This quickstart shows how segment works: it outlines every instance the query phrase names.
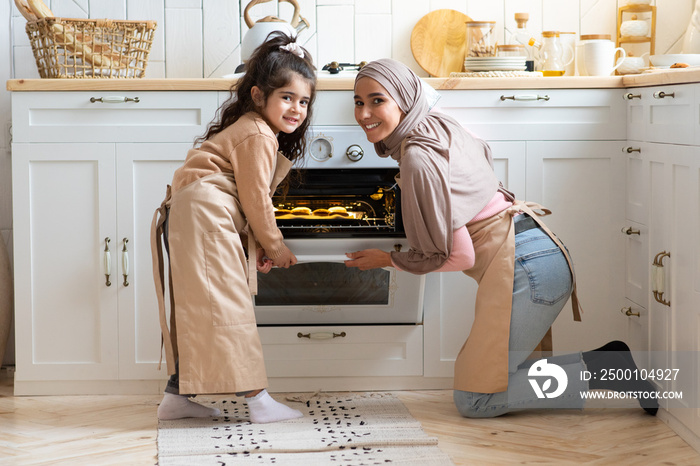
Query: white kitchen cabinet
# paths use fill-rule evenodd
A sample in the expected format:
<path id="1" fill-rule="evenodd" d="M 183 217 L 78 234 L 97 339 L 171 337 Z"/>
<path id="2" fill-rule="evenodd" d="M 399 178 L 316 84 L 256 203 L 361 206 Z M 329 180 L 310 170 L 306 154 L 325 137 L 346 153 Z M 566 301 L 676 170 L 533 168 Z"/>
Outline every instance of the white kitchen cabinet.
<path id="1" fill-rule="evenodd" d="M 160 352 L 158 316 L 153 284 L 149 233 L 152 214 L 165 195 L 164 186 L 171 181 L 175 168 L 181 164 L 189 145 L 180 143 L 152 146 L 141 144 L 36 144 L 16 143 L 13 147 L 14 192 L 15 208 L 30 214 L 18 216 L 15 226 L 18 239 L 15 243 L 17 297 L 16 309 L 17 341 L 33 343 L 17 345 L 16 390 L 18 394 L 44 392 L 43 381 L 63 381 L 64 390 L 86 390 L 69 384 L 81 380 L 160 380 L 164 375 L 157 370 Z"/>
<path id="2" fill-rule="evenodd" d="M 624 217 L 624 158 L 621 151 L 622 141 L 534 141 L 528 143 L 527 178 L 527 200 L 539 203 L 554 213 L 543 219 L 569 249 L 575 268 L 579 299 L 583 310 L 581 323 L 573 321 L 569 303 L 565 306 L 553 327 L 554 350 L 558 352 L 572 352 L 594 348 L 624 335 L 625 318 L 619 311 L 623 303 L 624 252 L 623 239 L 620 234 L 621 221 Z"/>
<path id="3" fill-rule="evenodd" d="M 651 367 L 680 368 L 682 376 L 679 380 L 661 384 L 663 390 L 683 391 L 683 399 L 668 404 L 669 413 L 696 434 L 700 435 L 698 376 L 700 369 L 697 356 L 700 346 L 698 335 L 700 320 L 700 248 L 697 241 L 700 236 L 700 147 L 677 145 L 649 143 L 642 145 L 642 156 L 649 163 L 650 181 L 649 241 L 650 260 L 663 251 L 669 252 L 670 256 L 663 259 L 665 281 L 664 304 L 650 296 L 650 349 L 652 357 Z"/>
<path id="4" fill-rule="evenodd" d="M 649 301 L 649 240 L 648 217 L 648 188 L 647 184 L 649 173 L 648 164 L 641 156 L 641 142 L 629 140 L 623 149 L 626 165 L 625 221 L 620 229 L 625 245 L 625 297 L 627 301 L 620 310 L 622 315 L 627 317 L 626 342 L 634 350 L 646 351 L 649 346 L 649 324 L 650 316 L 648 311 Z M 636 126 L 642 126 L 641 121 L 632 126 L 628 125 L 628 132 L 633 130 L 637 134 Z M 633 98 L 628 107 L 640 107 Z M 641 95 L 630 91 L 630 95 Z M 646 366 L 648 361 L 641 362 Z"/>
<path id="5" fill-rule="evenodd" d="M 700 445 L 700 398 L 698 377 L 700 370 L 697 355 L 700 348 L 700 341 L 697 336 L 700 329 L 700 213 L 700 139 L 697 135 L 700 100 L 700 86 L 692 84 L 631 89 L 628 104 L 628 131 L 627 176 L 626 225 L 640 231 L 639 235 L 628 235 L 626 253 L 626 294 L 630 309 L 638 308 L 641 317 L 629 316 L 628 334 L 632 343 L 641 343 L 639 349 L 648 350 L 648 359 L 641 363 L 652 369 L 665 368 L 680 369 L 680 378 L 675 381 L 654 381 L 659 390 L 683 392 L 683 400 L 660 401 L 661 406 L 667 409 L 668 415 L 661 414 L 676 432 L 693 445 Z M 652 272 L 652 263 L 663 251 L 671 254 L 661 259 L 665 284 L 661 302 L 654 297 L 655 282 Z M 638 335 L 639 341 L 632 339 Z"/>
<path id="6" fill-rule="evenodd" d="M 24 382 L 42 382 L 62 380 L 111 380 L 118 378 L 117 257 L 116 219 L 115 212 L 116 192 L 114 172 L 114 146 L 109 144 L 31 144 L 14 142 L 13 147 L 13 177 L 14 223 L 16 363 L 16 386 L 21 387 Z M 106 271 L 105 266 L 105 246 L 111 251 L 112 261 Z M 20 387 L 16 392 L 22 394 Z"/>
<path id="7" fill-rule="evenodd" d="M 166 186 L 171 183 L 174 171 L 181 166 L 191 143 L 162 143 L 158 144 L 116 144 L 116 168 L 117 190 L 116 207 L 118 248 L 115 252 L 121 275 L 116 277 L 119 287 L 118 306 L 120 343 L 119 348 L 119 378 L 123 380 L 158 380 L 163 378 L 165 371 L 157 368 L 160 358 L 160 324 L 157 310 L 158 306 L 154 289 L 150 241 L 150 228 L 154 210 L 160 205 L 166 194 Z M 128 270 L 124 270 L 122 260 L 125 239 L 127 239 Z M 124 285 L 124 272 L 128 272 L 126 278 L 128 285 Z"/>
<path id="8" fill-rule="evenodd" d="M 444 272 L 431 274 L 426 277 L 426 289 L 424 311 L 425 353 L 424 376 L 429 377 L 452 377 L 454 372 L 454 362 L 470 331 L 474 317 L 474 306 L 477 288 L 476 282 L 461 272 Z M 527 143 L 523 141 L 489 141 L 493 154 L 494 169 L 499 180 L 520 198 L 525 194 L 526 185 Z"/>
<path id="9" fill-rule="evenodd" d="M 165 372 L 157 370 L 160 352 L 158 316 L 153 281 L 149 234 L 152 215 L 165 195 L 165 187 L 191 147 L 193 135 L 202 134 L 216 106 L 216 93 L 139 93 L 140 101 L 90 107 L 88 93 L 13 93 L 13 196 L 15 220 L 15 260 L 17 352 L 15 394 L 153 392 L 161 386 Z M 149 128 L 155 132 L 150 142 L 145 142 Z M 92 116 L 93 124 L 87 124 L 84 112 Z M 139 124 L 121 124 L 134 117 Z M 145 103 L 143 107 L 123 107 Z M 83 127 L 84 138 L 77 133 Z M 84 140 L 102 140 L 98 144 Z"/>

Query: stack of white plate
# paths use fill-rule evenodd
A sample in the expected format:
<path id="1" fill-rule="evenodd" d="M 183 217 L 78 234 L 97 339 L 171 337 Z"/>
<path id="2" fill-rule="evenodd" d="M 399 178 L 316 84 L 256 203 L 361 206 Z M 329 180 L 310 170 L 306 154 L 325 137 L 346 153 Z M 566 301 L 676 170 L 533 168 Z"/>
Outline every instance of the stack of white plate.
<path id="1" fill-rule="evenodd" d="M 468 71 L 524 71 L 526 68 L 526 57 L 467 57 L 464 61 L 464 68 Z"/>

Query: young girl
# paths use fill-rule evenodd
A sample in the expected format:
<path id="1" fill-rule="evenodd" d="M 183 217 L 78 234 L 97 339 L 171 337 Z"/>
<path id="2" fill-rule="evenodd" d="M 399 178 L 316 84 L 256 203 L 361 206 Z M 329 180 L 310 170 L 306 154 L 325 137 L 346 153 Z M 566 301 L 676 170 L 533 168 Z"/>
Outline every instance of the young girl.
<path id="1" fill-rule="evenodd" d="M 641 392 L 650 396 L 654 389 L 647 381 L 585 381 L 579 376 L 584 369 L 600 374 L 604 368 L 635 371 L 636 365 L 626 344 L 615 340 L 596 350 L 548 358 L 548 364 L 558 364 L 568 376 L 568 387 L 563 383 L 561 396 L 544 398 L 534 391 L 529 379 L 541 366 L 535 364 L 530 367 L 525 361 L 546 334 L 571 295 L 574 319 L 580 320 L 573 266 L 567 250 L 533 210 L 546 210 L 535 204 L 515 200 L 512 194 L 501 187 L 493 170 L 492 157 L 488 144 L 464 130 L 456 120 L 444 114 L 430 112 L 422 82 L 408 67 L 394 60 L 383 59 L 370 63 L 361 69 L 355 80 L 355 118 L 380 156 L 393 158 L 399 163 L 403 221 L 410 250 L 391 253 L 375 249 L 349 253 L 346 265 L 364 270 L 392 266 L 417 274 L 439 271 L 463 271 L 478 282 L 474 322 L 469 336 L 456 360 L 454 401 L 460 413 L 467 417 L 493 417 L 517 410 L 539 408 L 581 408 L 585 400 L 580 393 L 592 389 Z M 650 414 L 656 414 L 659 405 L 654 398 L 639 398 L 640 404 Z"/>
<path id="2" fill-rule="evenodd" d="M 245 397 L 252 422 L 261 423 L 280 421 L 300 417 L 301 413 L 273 400 L 266 391 L 267 380 L 251 295 L 255 293 L 256 270 L 266 273 L 274 266 L 288 268 L 296 263 L 296 257 L 284 244 L 282 234 L 276 225 L 271 195 L 287 174 L 293 162 L 305 154 L 305 138 L 315 94 L 315 73 L 310 54 L 285 34 L 272 34 L 254 53 L 246 64 L 246 71 L 204 136 L 198 140 L 201 145 L 189 151 L 183 166 L 176 171 L 165 200 L 154 216 L 152 227 L 152 248 L 161 327 L 168 371 L 171 376 L 158 411 L 159 419 L 214 416 L 220 412 L 188 400 L 195 394 L 233 393 Z M 169 329 L 165 313 L 161 235 L 169 255 L 171 309 Z"/>

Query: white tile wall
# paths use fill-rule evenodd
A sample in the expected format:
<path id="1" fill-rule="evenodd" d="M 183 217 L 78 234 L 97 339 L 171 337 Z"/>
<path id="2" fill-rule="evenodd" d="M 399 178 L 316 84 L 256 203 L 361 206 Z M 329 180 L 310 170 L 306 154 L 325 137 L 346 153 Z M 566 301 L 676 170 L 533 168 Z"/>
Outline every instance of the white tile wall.
<path id="1" fill-rule="evenodd" d="M 514 12 L 530 12 L 528 28 L 531 32 L 555 29 L 583 34 L 606 33 L 615 36 L 617 8 L 628 0 L 312 0 L 298 0 L 302 16 L 309 20 L 310 28 L 301 32 L 298 39 L 312 54 L 319 68 L 329 61 L 358 61 L 390 56 L 407 64 L 422 76 L 426 75 L 413 58 L 409 47 L 411 31 L 418 20 L 430 11 L 446 8 L 458 10 L 477 20 L 495 20 L 501 43 L 510 37 L 506 29 L 515 29 Z M 217 77 L 232 73 L 240 61 L 240 41 L 248 28 L 243 19 L 243 12 L 251 0 L 44 0 L 56 16 L 148 20 L 155 20 L 158 24 L 147 71 L 147 77 Z M 0 81 L 15 78 L 37 78 L 36 65 L 24 30 L 25 22 L 11 0 L 0 0 L 0 30 Z M 10 97 L 4 86 L 0 86 L 0 231 L 5 242 L 12 244 L 12 231 L 9 117 Z M 681 41 L 696 0 L 654 0 L 658 9 L 657 28 L 657 53 L 675 53 L 680 51 Z M 249 8 L 251 19 L 255 21 L 267 15 L 274 15 L 290 21 L 294 9 L 289 2 L 277 3 L 273 1 Z"/>
<path id="2" fill-rule="evenodd" d="M 405 62 L 421 75 L 426 75 L 413 59 L 409 45 L 411 31 L 418 20 L 430 11 L 447 8 L 463 12 L 475 20 L 496 20 L 500 42 L 506 42 L 515 26 L 513 15 L 517 12 L 530 12 L 529 30 L 536 33 L 543 30 L 561 30 L 582 34 L 605 33 L 615 36 L 617 8 L 628 0 L 310 0 L 298 0 L 301 15 L 309 20 L 311 26 L 300 34 L 299 39 L 321 66 L 329 61 L 357 61 L 389 56 Z M 217 77 L 231 73 L 240 62 L 239 42 L 248 28 L 242 16 L 249 0 L 44 0 L 57 16 L 102 17 L 157 20 L 158 27 L 147 71 L 148 77 Z M 658 8 L 657 33 L 657 53 L 678 52 L 695 0 L 654 0 Z M 24 29 L 24 18 L 20 17 L 11 0 L 0 0 L 5 2 L 12 12 L 10 44 L 16 77 L 37 77 Z M 249 13 L 253 22 L 271 14 L 290 21 L 294 7 L 288 2 L 270 2 L 251 6 Z"/>

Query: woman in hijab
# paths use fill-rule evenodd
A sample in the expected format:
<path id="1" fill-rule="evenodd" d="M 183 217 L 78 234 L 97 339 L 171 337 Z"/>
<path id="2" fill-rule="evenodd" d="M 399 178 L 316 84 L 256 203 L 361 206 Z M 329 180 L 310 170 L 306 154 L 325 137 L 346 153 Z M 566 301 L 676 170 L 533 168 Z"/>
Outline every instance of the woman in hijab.
<path id="1" fill-rule="evenodd" d="M 636 366 L 627 345 L 617 340 L 593 351 L 554 357 L 534 363 L 526 360 L 544 337 L 570 296 L 574 319 L 581 320 L 573 266 L 567 249 L 538 217 L 552 213 L 536 204 L 519 201 L 500 184 L 493 170 L 491 151 L 487 143 L 468 132 L 449 116 L 429 111 L 428 93 L 433 92 L 405 65 L 392 59 L 381 59 L 370 63 L 361 69 L 355 80 L 355 118 L 380 157 L 391 157 L 397 161 L 400 170 L 397 181 L 401 189 L 401 204 L 405 233 L 411 248 L 404 252 L 389 252 L 373 249 L 349 253 L 346 265 L 364 270 L 390 266 L 415 274 L 446 271 L 462 271 L 479 283 L 473 328 L 455 362 L 454 402 L 464 417 L 495 417 L 515 410 L 539 408 L 582 408 L 585 400 L 579 393 L 592 389 L 651 392 L 653 387 L 646 381 L 613 382 L 581 379 L 582 372 L 618 368 L 635 370 Z M 639 400 L 645 411 L 655 414 L 659 404 L 653 399 Z M 557 385 L 537 385 L 537 377 L 546 375 L 557 380 Z"/>

